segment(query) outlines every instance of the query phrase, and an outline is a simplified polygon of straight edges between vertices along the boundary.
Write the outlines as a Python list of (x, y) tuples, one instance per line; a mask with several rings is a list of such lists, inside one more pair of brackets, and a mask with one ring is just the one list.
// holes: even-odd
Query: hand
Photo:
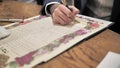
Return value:
[[(54, 24), (66, 25), (72, 22), (74, 19), (77, 13), (78, 15), (79, 11), (79, 10), (73, 6), (69, 6), (69, 8), (68, 8), (65, 6), (61, 4), (59, 4), (54, 10), (53, 8), (54, 11), (52, 13), (52, 17)], [(54, 6), (54, 5), (53, 4), (53, 6)], [(52, 7), (51, 6), (51, 8), (52, 8)]]

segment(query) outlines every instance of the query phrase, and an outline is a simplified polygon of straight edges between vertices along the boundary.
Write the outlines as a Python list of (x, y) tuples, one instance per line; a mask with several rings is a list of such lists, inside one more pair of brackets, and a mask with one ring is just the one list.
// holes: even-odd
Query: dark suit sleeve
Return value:
[(38, 5), (43, 5), (43, 0), (36, 0)]

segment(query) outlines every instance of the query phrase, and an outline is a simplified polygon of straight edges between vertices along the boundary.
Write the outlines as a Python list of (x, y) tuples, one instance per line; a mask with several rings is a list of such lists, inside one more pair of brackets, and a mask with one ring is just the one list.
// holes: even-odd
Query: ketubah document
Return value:
[(65, 26), (57, 25), (58, 24), (53, 24), (52, 19), (51, 17), (40, 16), (36, 16), (25, 20), (21, 22), (16, 22), (16, 23), (4, 26), (10, 33), (11, 34), (7, 37), (0, 40), (0, 68), (31, 68), (36, 65), (43, 62), (46, 62), (61, 53), (75, 45), (77, 43), (91, 36), (108, 27), (113, 23), (108, 21), (93, 18), (81, 15), (77, 15), (74, 21), (69, 24), (70, 25)]

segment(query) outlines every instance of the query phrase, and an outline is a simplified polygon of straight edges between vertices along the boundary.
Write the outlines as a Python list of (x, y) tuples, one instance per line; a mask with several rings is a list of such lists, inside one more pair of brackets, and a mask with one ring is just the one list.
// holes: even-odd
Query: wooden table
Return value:
[[(5, 1), (2, 3), (0, 3), (0, 18), (21, 18), (19, 19), (23, 18), (21, 19), (26, 18), (27, 18), (38, 15), (40, 12), (40, 8), (42, 7), (35, 4), (24, 3), (20, 2), (12, 1)], [(9, 23), (7, 22), (0, 22), (1, 24), (0, 25), (5, 25)]]
[[(83, 42), (76, 45), (72, 48), (58, 56), (51, 60), (46, 63), (39, 65), (38, 65), (33, 68), (96, 68), (96, 67), (106, 55), (109, 51), (114, 51), (112, 52), (120, 53), (120, 35), (108, 29), (91, 38)], [(11, 7), (8, 9), (12, 9), (9, 12), (13, 14), (9, 15), (8, 15), (9, 17), (16, 18), (22, 17), (25, 16), (26, 18), (29, 17), (36, 15), (40, 14), (39, 13), (39, 9), (40, 10), (38, 6), (36, 5), (27, 4), (23, 3), (12, 2), (13, 3), (15, 4), (10, 4), (12, 3), (10, 2), (6, 2), (2, 4), (2, 6), (0, 6), (0, 10), (1, 8), (2, 7), (2, 9), (6, 9), (3, 7)], [(7, 13), (5, 16), (4, 13), (8, 11), (3, 10), (3, 13), (2, 17), (0, 14), (0, 18), (3, 17), (7, 16)], [(22, 7), (19, 9), (17, 8)], [(0, 23), (1, 24), (3, 25), (3, 23)], [(10, 5), (12, 6), (9, 6)]]

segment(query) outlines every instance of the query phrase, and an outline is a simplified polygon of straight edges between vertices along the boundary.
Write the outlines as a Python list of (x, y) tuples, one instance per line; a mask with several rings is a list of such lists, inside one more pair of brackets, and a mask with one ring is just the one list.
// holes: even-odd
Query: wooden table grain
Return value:
[[(40, 8), (42, 7), (35, 4), (26, 3), (13, 1), (12, 0), (10, 1), (11, 0), (5, 1), (3, 0), (2, 4), (1, 2), (0, 5), (0, 18), (16, 18), (21, 19), (26, 18), (24, 19), (35, 16), (39, 14), (40, 14)], [(5, 25), (11, 22), (0, 22), (0, 25)]]
[[(85, 41), (84, 41), (81, 43), (76, 44), (75, 46), (70, 49), (59, 55), (53, 59), (43, 64), (37, 65), (33, 68), (97, 68), (95, 67), (99, 64), (109, 51), (116, 52), (116, 53), (120, 53), (120, 34), (114, 32), (108, 29), (106, 29), (106, 30)], [(7, 16), (7, 14), (4, 14), (8, 12), (8, 8), (7, 10), (6, 7), (9, 7), (10, 11), (9, 11), (11, 15), (8, 15), (9, 17), (14, 18), (19, 18), (23, 17), (23, 16), (27, 18), (30, 17), (34, 16), (39, 14), (40, 7), (37, 5), (21, 3), (16, 2), (12, 1), (13, 2), (5, 2), (2, 4), (0, 4), (1, 5), (2, 5), (1, 7), (0, 5), (0, 12), (2, 11), (3, 13), (3, 15), (0, 15), (0, 18), (3, 18)], [(9, 23), (7, 23), (0, 23), (0, 25), (5, 25)], [(13, 3), (15, 4), (10, 4)], [(21, 9), (18, 9), (19, 8)], [(1, 8), (2, 7), (2, 9)]]

